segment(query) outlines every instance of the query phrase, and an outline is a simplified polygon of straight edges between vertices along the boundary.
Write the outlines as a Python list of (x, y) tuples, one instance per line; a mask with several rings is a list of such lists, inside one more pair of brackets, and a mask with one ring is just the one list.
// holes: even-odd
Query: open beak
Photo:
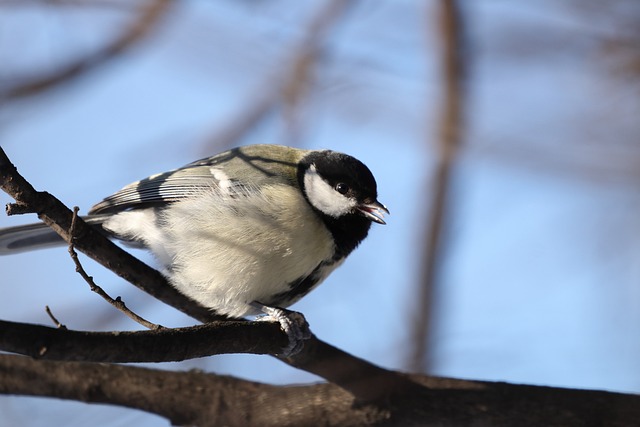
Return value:
[(357, 209), (362, 215), (372, 221), (383, 225), (387, 223), (384, 220), (384, 213), (390, 214), (389, 210), (382, 204), (376, 200), (371, 203), (364, 203), (358, 206)]

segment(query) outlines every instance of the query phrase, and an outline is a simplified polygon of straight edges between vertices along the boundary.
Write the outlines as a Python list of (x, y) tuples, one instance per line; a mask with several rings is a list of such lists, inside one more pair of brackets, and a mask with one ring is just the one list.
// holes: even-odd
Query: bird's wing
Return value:
[(145, 179), (130, 184), (98, 203), (90, 210), (90, 214), (114, 213), (129, 209), (140, 208), (162, 205), (179, 201), (206, 191), (219, 191), (231, 197), (247, 195), (254, 191), (254, 187), (236, 178), (229, 177), (220, 170), (212, 166), (195, 164), (176, 170), (151, 176)]
[(238, 148), (191, 163), (182, 168), (152, 176), (129, 185), (97, 204), (90, 210), (89, 214), (109, 214), (131, 209), (165, 205), (191, 197), (204, 191), (218, 191), (233, 198), (254, 194), (261, 186), (276, 183), (296, 186), (296, 164), (308, 151), (273, 145), (255, 145)]

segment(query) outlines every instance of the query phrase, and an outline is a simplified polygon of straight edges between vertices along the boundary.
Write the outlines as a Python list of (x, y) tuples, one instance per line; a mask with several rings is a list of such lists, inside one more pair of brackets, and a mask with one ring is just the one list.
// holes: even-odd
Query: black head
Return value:
[(312, 152), (302, 159), (298, 171), (298, 178), (300, 186), (306, 198), (312, 207), (322, 216), (337, 242), (346, 239), (345, 244), (350, 247), (347, 253), (354, 248), (366, 236), (372, 221), (381, 224), (385, 224), (383, 217), (384, 213), (389, 213), (386, 207), (377, 200), (377, 187), (375, 179), (368, 167), (358, 160), (348, 155), (328, 150)]

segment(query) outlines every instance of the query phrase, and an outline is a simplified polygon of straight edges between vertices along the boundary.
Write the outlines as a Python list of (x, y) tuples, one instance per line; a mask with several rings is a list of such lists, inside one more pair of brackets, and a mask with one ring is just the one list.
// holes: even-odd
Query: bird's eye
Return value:
[(335, 190), (343, 195), (347, 193), (350, 189), (348, 185), (344, 183), (339, 183), (335, 185)]

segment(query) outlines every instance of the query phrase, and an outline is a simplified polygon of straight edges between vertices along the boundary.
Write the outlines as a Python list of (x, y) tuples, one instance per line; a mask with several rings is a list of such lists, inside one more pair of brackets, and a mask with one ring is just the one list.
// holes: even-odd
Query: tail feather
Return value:
[[(0, 229), (0, 255), (8, 255), (22, 252), (65, 245), (66, 243), (62, 238), (44, 223), (35, 223), (26, 225)], [(92, 224), (99, 224), (103, 222), (105, 217), (98, 216), (82, 218), (86, 221)]]

